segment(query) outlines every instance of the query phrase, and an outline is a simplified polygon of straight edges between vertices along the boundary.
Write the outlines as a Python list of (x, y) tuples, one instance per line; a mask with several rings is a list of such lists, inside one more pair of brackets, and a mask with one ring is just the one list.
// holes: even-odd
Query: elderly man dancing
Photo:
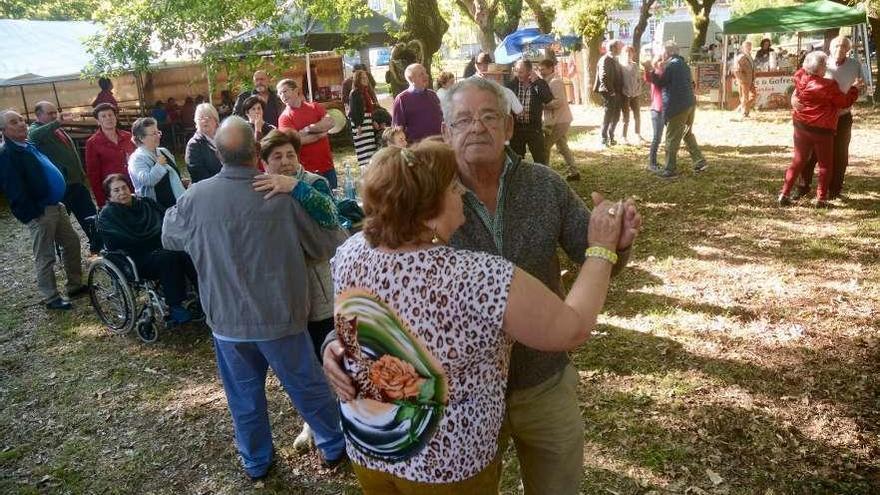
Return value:
[[(560, 247), (575, 264), (584, 262), (590, 212), (582, 201), (558, 174), (546, 166), (526, 161), (504, 145), (513, 135), (514, 124), (504, 92), (499, 84), (480, 78), (468, 78), (453, 85), (443, 100), (443, 136), (455, 152), (460, 180), (467, 189), (463, 197), (465, 222), (448, 242), (453, 247), (496, 254), (508, 259), (540, 280), (554, 292), (561, 293), (558, 251)], [(583, 466), (583, 424), (577, 398), (577, 373), (565, 352), (542, 352), (515, 343), (511, 356), (505, 414), (500, 443), (502, 450), (512, 438), (519, 458), (526, 495), (544, 494), (565, 495), (579, 493)], [(617, 214), (624, 215), (623, 230), (617, 246), (619, 256), (615, 271), (624, 266), (641, 222), (634, 204), (628, 200)], [(351, 381), (338, 365), (342, 347), (338, 341), (331, 341), (324, 347), (324, 368), (342, 397), (354, 395)], [(593, 200), (602, 200), (601, 195), (595, 194)]]
[(247, 475), (253, 479), (266, 477), (274, 452), (268, 416), (265, 383), (267, 368), (272, 368), (296, 408), (314, 433), (315, 442), (327, 466), (335, 466), (346, 457), (335, 399), (321, 372), (307, 329), (309, 306), (305, 257), (324, 259), (329, 257), (344, 237), (342, 230), (320, 227), (292, 196), (281, 195), (265, 201), (262, 193), (253, 190), (252, 182), (258, 171), (255, 167), (255, 144), (251, 127), (242, 119), (233, 115), (225, 120), (215, 136), (215, 144), (223, 167), (216, 176), (195, 184), (165, 216), (162, 239), (165, 249), (184, 250), (191, 256), (198, 273), (201, 301), (214, 336), (217, 363), (233, 421), (236, 444)]

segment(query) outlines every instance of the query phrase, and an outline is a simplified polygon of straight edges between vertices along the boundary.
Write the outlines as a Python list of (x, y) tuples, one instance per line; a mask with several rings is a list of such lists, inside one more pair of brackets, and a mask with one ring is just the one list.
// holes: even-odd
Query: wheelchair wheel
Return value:
[(152, 319), (149, 320), (138, 322), (136, 329), (136, 333), (141, 340), (146, 343), (153, 343), (157, 341), (159, 334), (158, 329)]
[(118, 268), (112, 263), (103, 259), (99, 259), (90, 266), (87, 278), (91, 303), (99, 318), (112, 334), (122, 335), (131, 331), (135, 323), (134, 295), (126, 278)]

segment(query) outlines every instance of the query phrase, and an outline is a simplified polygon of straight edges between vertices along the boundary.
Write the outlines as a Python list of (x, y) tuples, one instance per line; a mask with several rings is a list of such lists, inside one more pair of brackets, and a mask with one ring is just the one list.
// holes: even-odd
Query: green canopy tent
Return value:
[[(854, 26), (854, 31), (863, 40), (867, 40), (867, 16), (861, 6), (854, 8), (827, 0), (818, 0), (806, 3), (782, 7), (763, 8), (725, 22), (722, 30), (723, 36), (723, 53), (727, 54), (728, 36), (733, 35), (775, 32), (792, 32), (801, 33), (848, 26)], [(727, 55), (723, 59), (723, 74), (727, 74)], [(722, 85), (722, 102), (724, 102), (726, 85)], [(870, 55), (866, 49), (867, 65), (870, 69)], [(867, 70), (869, 77), (871, 72)], [(871, 87), (871, 81), (867, 81)]]
[(759, 9), (743, 16), (726, 21), (722, 31), (724, 35), (735, 34), (748, 34), (770, 32), (802, 32), (817, 31), (832, 28), (862, 24), (866, 22), (866, 16), (865, 11), (858, 8), (853, 8), (827, 0), (818, 0), (812, 2), (784, 7), (766, 8)]

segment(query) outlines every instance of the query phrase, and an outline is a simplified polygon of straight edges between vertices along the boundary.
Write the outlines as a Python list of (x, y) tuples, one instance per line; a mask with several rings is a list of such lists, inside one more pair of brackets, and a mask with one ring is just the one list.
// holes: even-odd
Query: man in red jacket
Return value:
[(845, 95), (834, 80), (824, 78), (827, 64), (827, 54), (815, 50), (806, 56), (802, 69), (796, 72), (794, 78), (796, 94), (800, 103), (793, 111), (794, 141), (794, 154), (792, 163), (786, 172), (783, 188), (778, 199), (779, 206), (787, 206), (791, 204), (790, 193), (796, 178), (800, 175), (812, 152), (818, 158), (819, 172), (819, 183), (817, 189), (817, 207), (827, 207), (828, 187), (834, 162), (834, 135), (837, 125), (839, 110), (851, 106), (858, 96), (858, 90), (853, 86)]

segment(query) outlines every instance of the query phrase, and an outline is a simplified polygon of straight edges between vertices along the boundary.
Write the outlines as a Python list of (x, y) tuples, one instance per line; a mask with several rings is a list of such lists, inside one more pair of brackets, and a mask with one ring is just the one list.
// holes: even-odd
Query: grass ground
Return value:
[[(646, 147), (621, 146), (609, 151), (595, 148), (598, 113), (582, 113), (571, 138), (583, 180), (574, 186), (584, 198), (594, 189), (614, 197), (635, 196), (646, 221), (629, 269), (615, 280), (600, 324), (592, 340), (571, 355), (581, 374), (580, 396), (586, 435), (583, 494), (867, 494), (880, 492), (880, 262), (880, 112), (864, 109), (855, 120), (846, 198), (829, 211), (811, 209), (806, 201), (782, 211), (773, 203), (790, 156), (790, 124), (785, 113), (762, 113), (749, 122), (729, 122), (727, 113), (699, 110), (697, 133), (711, 168), (695, 177), (682, 151), (680, 179), (665, 182), (644, 173)], [(352, 474), (321, 472), (315, 454), (297, 454), (290, 446), (302, 423), (272, 376), (269, 387), (271, 413), (279, 458), (271, 478), (257, 486), (243, 479), (232, 444), (230, 420), (215, 370), (209, 331), (197, 325), (163, 335), (155, 345), (106, 334), (84, 300), (70, 314), (48, 314), (36, 303), (27, 232), (3, 207), (0, 216), (0, 493), (290, 493), (313, 494), (359, 493)], [(516, 457), (509, 451), (501, 491), (518, 493)]]

